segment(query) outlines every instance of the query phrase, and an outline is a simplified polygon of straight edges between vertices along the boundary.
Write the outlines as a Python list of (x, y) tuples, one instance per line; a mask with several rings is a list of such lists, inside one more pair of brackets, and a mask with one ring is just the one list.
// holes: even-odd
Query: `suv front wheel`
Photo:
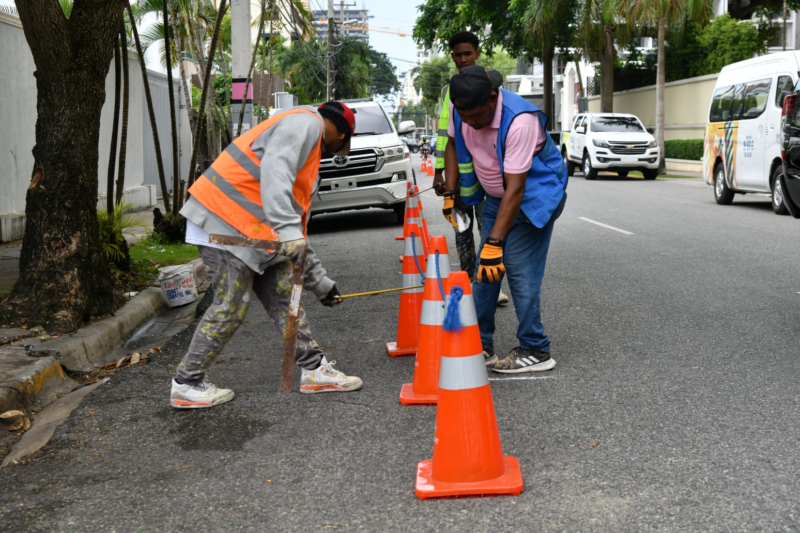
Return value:
[(592, 167), (591, 162), (591, 157), (587, 151), (584, 155), (583, 163), (583, 167), (582, 167), (585, 179), (588, 180), (592, 180), (596, 179), (597, 175), (597, 170)]
[(717, 204), (722, 205), (729, 205), (732, 203), (735, 193), (727, 186), (724, 165), (719, 162), (715, 169), (714, 178), (714, 193)]

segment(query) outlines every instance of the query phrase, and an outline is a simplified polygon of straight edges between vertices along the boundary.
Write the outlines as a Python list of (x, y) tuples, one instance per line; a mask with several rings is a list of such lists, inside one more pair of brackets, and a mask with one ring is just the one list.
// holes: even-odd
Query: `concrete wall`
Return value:
[[(32, 152), (35, 141), (36, 105), (37, 88), (34, 76), (35, 66), (19, 18), (0, 13), (0, 126), (0, 236), (0, 242), (19, 239), (24, 225), (25, 198), (34, 162)], [(144, 169), (145, 150), (153, 150), (150, 142), (146, 147), (144, 141), (145, 130), (143, 121), (147, 115), (140, 67), (135, 53), (129, 53), (130, 96), (124, 196), (122, 200), (142, 209), (157, 204), (157, 191), (155, 186), (145, 182)], [(98, 206), (104, 206), (114, 105), (114, 66), (112, 61), (106, 81), (106, 99), (101, 115), (98, 172)], [(181, 109), (182, 132), (181, 139), (181, 156), (182, 170), (186, 168), (191, 150), (191, 134), (187, 131), (189, 123), (187, 109)], [(170, 132), (159, 130), (162, 144), (170, 142)]]
[[(666, 84), (665, 105), (665, 140), (684, 139), (702, 139), (704, 136), (709, 106), (718, 74), (704, 76), (673, 82)], [(614, 112), (634, 114), (639, 117), (647, 128), (655, 126), (656, 90), (655, 85), (626, 91), (614, 92)], [(600, 96), (589, 97), (589, 112), (600, 112)]]

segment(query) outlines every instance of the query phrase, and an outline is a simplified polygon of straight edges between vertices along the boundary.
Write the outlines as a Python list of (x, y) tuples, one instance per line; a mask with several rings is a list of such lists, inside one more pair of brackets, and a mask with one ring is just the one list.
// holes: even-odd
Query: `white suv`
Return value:
[(398, 223), (403, 223), (405, 206), (403, 202), (392, 204), (388, 202), (406, 197), (408, 180), (415, 182), (415, 175), (412, 166), (408, 147), (400, 140), (399, 135), (415, 131), (416, 127), (414, 121), (404, 121), (399, 124), (399, 134), (382, 105), (370, 99), (344, 101), (356, 114), (356, 130), (352, 139), (350, 155), (323, 159), (320, 166), (320, 184), (312, 199), (311, 214), (377, 207), (394, 210)]
[(571, 177), (577, 167), (581, 167), (587, 180), (595, 179), (599, 170), (615, 172), (621, 177), (625, 177), (632, 170), (640, 170), (646, 180), (654, 180), (658, 176), (659, 148), (656, 140), (644, 127), (639, 119), (634, 115), (613, 113), (584, 113), (576, 116), (570, 133), (562, 135), (562, 154)]

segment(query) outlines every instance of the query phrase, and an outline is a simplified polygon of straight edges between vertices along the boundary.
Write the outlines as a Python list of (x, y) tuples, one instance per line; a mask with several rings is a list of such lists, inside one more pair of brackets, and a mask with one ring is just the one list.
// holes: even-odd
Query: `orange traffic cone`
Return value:
[(429, 161), (429, 164), (426, 170), (426, 176), (427, 176), (431, 177), (435, 175), (434, 172), (434, 165), (433, 161)]
[[(418, 196), (412, 186), (409, 191), (406, 203), (404, 226), (404, 241), (407, 235), (406, 227), (413, 222), (418, 226), (417, 236), (420, 237), (422, 245), (422, 251), (417, 250), (417, 253), (427, 256), (428, 252), (428, 240), (424, 230), (424, 226), (421, 220), (419, 208), (420, 204)], [(402, 263), (404, 259), (404, 255), (400, 255), (398, 260)]]
[(420, 172), (427, 172), (427, 156), (423, 155), (422, 158), (422, 160)]
[(472, 495), (519, 494), (524, 489), (518, 458), (503, 455), (488, 377), (484, 361), (469, 277), (464, 271), (450, 274), (448, 304), (443, 329), (437, 415), (433, 455), (433, 459), (420, 462), (417, 469), (416, 494), (421, 499)]
[(438, 399), (439, 371), (441, 348), (442, 326), (445, 314), (444, 298), (442, 293), (448, 281), (449, 271), (449, 263), (446, 238), (441, 236), (432, 237), (428, 259), (419, 330), (419, 339), (414, 372), (413, 382), (404, 384), (401, 390), (399, 400), (402, 405), (427, 404), (436, 404)]
[[(396, 342), (386, 343), (386, 351), (390, 356), (395, 357), (415, 354), (417, 350), (419, 322), (422, 308), (423, 288), (409, 288), (401, 292)], [(417, 216), (415, 221), (406, 220), (405, 233), (405, 250), (402, 269), (403, 287), (414, 287), (422, 284), (422, 272), (427, 268)]]
[(421, 229), (426, 243), (426, 247), (430, 250), (430, 242), (431, 238), (429, 232), (427, 223), (424, 212), (422, 198), (419, 192), (419, 186), (414, 184), (413, 188), (418, 199), (418, 206), (422, 225)]
[[(411, 181), (407, 181), (406, 201), (406, 205), (408, 201), (407, 198), (409, 197), (412, 190), (412, 185)], [(400, 235), (395, 237), (395, 241), (400, 241), (404, 240), (404, 235), (402, 234)]]

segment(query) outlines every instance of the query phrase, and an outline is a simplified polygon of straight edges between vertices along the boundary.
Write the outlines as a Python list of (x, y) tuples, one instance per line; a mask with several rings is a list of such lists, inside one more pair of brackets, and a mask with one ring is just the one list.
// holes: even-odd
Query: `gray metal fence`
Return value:
[[(171, 143), (171, 125), (169, 115), (169, 100), (167, 75), (148, 70), (148, 76), (161, 149), (163, 164), (168, 191), (172, 192), (173, 165)], [(152, 132), (146, 101), (143, 99), (142, 103), (144, 142), (143, 148), (144, 156), (144, 183), (155, 185), (158, 192), (158, 197), (162, 197), (162, 193), (159, 178)], [(173, 80), (173, 89), (176, 106), (176, 120), (178, 139), (179, 171), (179, 178), (185, 178), (185, 169), (181, 168), (180, 161), (182, 141), (181, 136), (181, 120), (186, 120), (186, 114), (182, 115), (180, 106), (183, 102), (180, 78), (176, 76)]]

